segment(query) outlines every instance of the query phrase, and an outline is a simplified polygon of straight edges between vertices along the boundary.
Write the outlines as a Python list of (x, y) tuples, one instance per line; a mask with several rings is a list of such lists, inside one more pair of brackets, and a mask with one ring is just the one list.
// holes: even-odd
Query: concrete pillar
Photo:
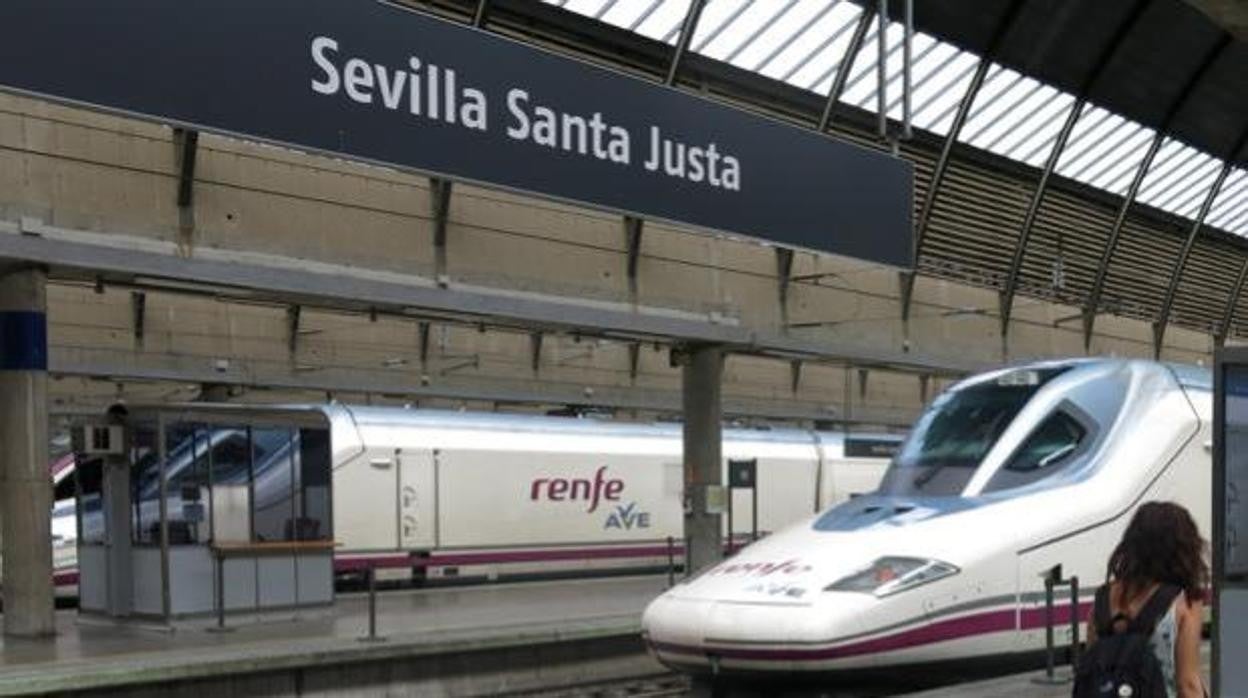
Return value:
[[(723, 352), (718, 346), (694, 346), (685, 350), (682, 363), (684, 472), (686, 507), (684, 522), (685, 536), (690, 547), (689, 558), (691, 570), (696, 571), (723, 559), (721, 513), (707, 513), (708, 488), (723, 488), (721, 383), (723, 363)], [(721, 496), (716, 504), (721, 507), (725, 500)]]
[(0, 531), (3, 578), (3, 627), (5, 635), (27, 637), (50, 635), (55, 632), (52, 581), (51, 520), (52, 490), (48, 466), (46, 276), (42, 270), (26, 269), (0, 275)]

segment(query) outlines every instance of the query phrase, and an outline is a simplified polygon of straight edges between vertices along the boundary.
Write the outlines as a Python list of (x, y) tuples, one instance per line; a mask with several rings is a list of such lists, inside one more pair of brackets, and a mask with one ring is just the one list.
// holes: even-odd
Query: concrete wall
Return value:
[[(824, 254), (796, 253), (787, 308), (780, 305), (775, 252), (765, 245), (647, 223), (634, 290), (627, 279), (625, 230), (616, 215), (476, 187), (456, 185), (451, 201), (445, 269), (451, 286), (469, 284), (581, 299), (631, 303), (723, 318), (760, 330), (779, 331), (788, 323), (822, 323), (787, 332), (840, 347), (904, 351), (936, 363), (990, 365), (1033, 357), (1082, 355), (1083, 344), (1077, 308), (1019, 297), (1007, 345), (1000, 338), (996, 291), (925, 277), (918, 280), (909, 327), (900, 322), (899, 283), (896, 271)], [(65, 410), (84, 400), (124, 394), (191, 396), (206, 372), (219, 371), (231, 382), (282, 385), (291, 389), (269, 397), (324, 397), (322, 386), (344, 399), (440, 399), (477, 407), (544, 390), (554, 404), (571, 398), (678, 408), (679, 372), (669, 366), (665, 348), (642, 347), (638, 376), (631, 378), (628, 344), (545, 337), (537, 372), (532, 370), (528, 334), (466, 325), (433, 325), (428, 362), (420, 365), (416, 320), (303, 309), (295, 350), (291, 352), (285, 307), (164, 293), (148, 293), (143, 338), (135, 338), (130, 289), (60, 283), (49, 294), (53, 363), (118, 380), (86, 381), (71, 376), (52, 383), (53, 399)], [(177, 242), (186, 256), (208, 247), (328, 262), (431, 278), (436, 271), (428, 181), (423, 177), (214, 136), (201, 136), (192, 211), (183, 215), (175, 205), (176, 157), (170, 128), (0, 94), (0, 218), (36, 217), (53, 226)], [(796, 393), (788, 361), (733, 356), (726, 369), (725, 401), (766, 413), (789, 411), (813, 418), (907, 421), (922, 402), (921, 382), (916, 375), (872, 369), (864, 383), (855, 367), (804, 364)], [(1092, 354), (1151, 356), (1152, 329), (1146, 322), (1108, 316), (1098, 319)], [(1173, 327), (1167, 334), (1164, 359), (1208, 362), (1213, 343), (1206, 334)]]

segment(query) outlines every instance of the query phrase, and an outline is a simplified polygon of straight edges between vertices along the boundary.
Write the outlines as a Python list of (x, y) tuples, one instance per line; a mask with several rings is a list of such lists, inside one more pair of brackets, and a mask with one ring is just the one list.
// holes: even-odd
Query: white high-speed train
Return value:
[[(682, 438), (680, 425), (614, 423), (601, 420), (353, 406), (322, 405), (333, 435), (333, 522), (336, 570), (344, 575), (375, 566), (381, 579), (482, 577), (649, 567), (667, 564), (669, 535), (674, 539), (677, 565), (682, 561)], [(847, 498), (874, 490), (902, 437), (785, 429), (725, 429), (723, 459), (758, 459), (758, 531), (773, 531)], [(57, 502), (54, 519), (58, 587), (67, 592), (76, 584), (76, 512), (72, 469), (57, 470)], [(168, 447), (168, 510), (177, 531), (184, 477), (210, 441), (201, 434), (196, 447), (171, 442)], [(266, 476), (269, 461), (255, 462), (255, 509), (282, 510), (282, 500), (292, 496), (288, 480)], [(220, 428), (211, 434), (212, 451), (248, 450), (245, 430)], [(739, 541), (752, 530), (750, 494), (740, 489), (734, 494), (736, 536)], [(136, 483), (141, 520), (154, 520), (158, 504), (156, 480)], [(98, 498), (84, 506), (82, 529), (86, 538), (103, 524)], [(271, 461), (287, 462), (282, 450)]]
[[(663, 594), (646, 608), (642, 623), (648, 645), (663, 663), (691, 672), (814, 672), (877, 668), (1034, 651), (1044, 647), (1046, 575), (1078, 576), (1083, 590), (1078, 612), (1085, 615), (1096, 586), (1104, 580), (1107, 558), (1137, 505), (1147, 500), (1171, 500), (1190, 508), (1206, 538), (1210, 532), (1212, 379), (1208, 370), (1143, 361), (1089, 359), (1039, 363), (991, 372), (962, 381), (938, 397), (917, 422), (875, 494), (852, 499), (756, 543)], [(1069, 644), (1070, 594), (1059, 589), (1055, 614), (1060, 644)]]

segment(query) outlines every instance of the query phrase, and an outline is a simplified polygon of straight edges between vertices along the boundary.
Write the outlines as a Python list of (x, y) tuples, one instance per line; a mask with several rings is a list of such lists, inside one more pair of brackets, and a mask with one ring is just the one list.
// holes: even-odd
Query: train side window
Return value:
[(1088, 441), (1089, 429), (1082, 421), (1064, 410), (1058, 410), (1042, 422), (1023, 442), (1001, 469), (994, 475), (985, 488), (985, 492), (1001, 491), (1029, 484), (1044, 478), (1070, 464), (1082, 453)]

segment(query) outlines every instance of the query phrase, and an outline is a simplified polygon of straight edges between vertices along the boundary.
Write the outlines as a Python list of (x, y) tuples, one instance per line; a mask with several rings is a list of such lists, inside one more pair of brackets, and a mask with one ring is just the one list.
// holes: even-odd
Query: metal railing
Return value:
[[(1045, 614), (1046, 664), (1044, 676), (1035, 679), (1035, 683), (1048, 684), (1058, 684), (1072, 681), (1079, 662), (1080, 652), (1080, 610), (1079, 592), (1080, 588), (1078, 576), (1072, 576), (1065, 580), (1060, 579), (1060, 568), (1054, 568), (1053, 572), (1047, 575), (1044, 580), (1045, 592)], [(1054, 603), (1055, 591), (1058, 586), (1068, 586), (1070, 590), (1070, 606), (1069, 617), (1071, 642), (1069, 652), (1069, 661), (1071, 668), (1071, 676), (1059, 676), (1056, 671), (1057, 653), (1055, 638), (1055, 629), (1056, 617)]]

